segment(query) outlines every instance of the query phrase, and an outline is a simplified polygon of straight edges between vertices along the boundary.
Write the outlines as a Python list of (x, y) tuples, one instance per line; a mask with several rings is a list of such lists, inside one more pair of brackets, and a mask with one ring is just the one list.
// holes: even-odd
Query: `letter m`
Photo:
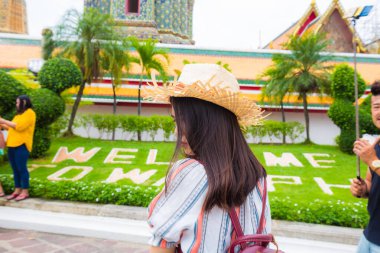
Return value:
[(74, 160), (74, 161), (79, 163), (84, 162), (86, 162), (94, 156), (101, 148), (96, 147), (86, 152), (84, 152), (84, 147), (80, 147), (70, 152), (69, 152), (67, 147), (60, 147), (52, 161), (54, 163), (58, 163), (69, 159)]
[(284, 153), (279, 157), (275, 156), (273, 153), (269, 152), (264, 152), (264, 157), (267, 166), (274, 166), (289, 167), (292, 165), (298, 167), (303, 167), (302, 163), (291, 153)]

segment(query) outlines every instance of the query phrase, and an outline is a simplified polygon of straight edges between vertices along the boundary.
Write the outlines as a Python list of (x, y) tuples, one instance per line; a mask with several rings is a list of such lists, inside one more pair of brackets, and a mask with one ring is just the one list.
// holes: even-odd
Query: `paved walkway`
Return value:
[(113, 240), (109, 240), (72, 236), (46, 233), (24, 230), (14, 230), (0, 229), (0, 253), (6, 252), (13, 253), (97, 253), (97, 252), (101, 253), (105, 252), (110, 253), (117, 253), (121, 252), (126, 253), (148, 253), (148, 248), (147, 246)]
[[(137, 253), (148, 252), (146, 244), (149, 237), (149, 229), (146, 222), (146, 209), (137, 207), (87, 204), (61, 201), (50, 201), (32, 198), (21, 202), (0, 200), (0, 252), (37, 252), (41, 253), (72, 252), (83, 252), (87, 253), (98, 252), (114, 252)], [(357, 229), (281, 221), (275, 220), (272, 224), (273, 232), (281, 249), (288, 253), (321, 253), (351, 253), (355, 252), (357, 242), (362, 233), (362, 229)]]

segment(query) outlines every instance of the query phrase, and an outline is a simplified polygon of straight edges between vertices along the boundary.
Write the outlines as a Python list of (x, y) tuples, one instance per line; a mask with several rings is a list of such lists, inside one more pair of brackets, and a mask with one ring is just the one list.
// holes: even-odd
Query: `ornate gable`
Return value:
[[(339, 0), (333, 0), (329, 7), (322, 16), (319, 16), (319, 12), (315, 5), (315, 1), (313, 0), (306, 13), (292, 28), (287, 30), (271, 42), (264, 48), (277, 49), (283, 49), (282, 44), (288, 40), (290, 35), (297, 35), (301, 36), (307, 32), (312, 32), (317, 33), (321, 32), (326, 34), (327, 39), (330, 39), (332, 43), (328, 48), (329, 51), (340, 52), (353, 52), (353, 43), (354, 31), (352, 26), (347, 18), (345, 18), (345, 12), (342, 7)], [(356, 38), (357, 44), (357, 52), (363, 53), (367, 51), (358, 35)]]
[(283, 49), (283, 44), (288, 41), (288, 40), (290, 36), (295, 34), (299, 35), (303, 33), (304, 29), (320, 15), (319, 12), (318, 8), (316, 7), (315, 0), (312, 0), (312, 1), (309, 7), (303, 16), (295, 23), (278, 36), (273, 40), (267, 44), (264, 48), (269, 49)]

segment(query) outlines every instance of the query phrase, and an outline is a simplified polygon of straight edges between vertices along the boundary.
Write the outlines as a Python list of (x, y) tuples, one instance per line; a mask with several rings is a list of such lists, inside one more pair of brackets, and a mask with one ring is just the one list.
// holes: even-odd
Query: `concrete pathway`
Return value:
[[(7, 201), (0, 200), (0, 228), (8, 230), (0, 230), (0, 252), (108, 252), (147, 252), (146, 243), (149, 237), (149, 231), (146, 221), (146, 208), (109, 205), (99, 205), (57, 201), (48, 201), (40, 199), (29, 199), (21, 202)], [(273, 224), (273, 231), (280, 247), (284, 252), (303, 253), (321, 253), (351, 253), (355, 252), (357, 242), (362, 232), (361, 229), (346, 228), (280, 221), (275, 220)], [(37, 251), (26, 251), (34, 247), (41, 249)], [(92, 249), (84, 250), (92, 245)], [(40, 232), (50, 233), (45, 234)]]
[(71, 236), (39, 232), (26, 230), (12, 230), (0, 229), (0, 252), (19, 253), (99, 253), (103, 252), (116, 253), (120, 252), (127, 253), (148, 253), (148, 247), (145, 245), (141, 245), (113, 240), (89, 238), (75, 236)]

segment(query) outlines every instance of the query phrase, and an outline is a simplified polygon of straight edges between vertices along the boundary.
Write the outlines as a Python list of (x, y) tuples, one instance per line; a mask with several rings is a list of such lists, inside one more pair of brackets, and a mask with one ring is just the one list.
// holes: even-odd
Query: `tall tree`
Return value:
[[(278, 59), (278, 55), (274, 55), (272, 58), (273, 64), (272, 66), (268, 67), (260, 77), (266, 79), (266, 83), (264, 85), (262, 92), (262, 100), (265, 100), (267, 97), (269, 101), (275, 104), (280, 104), (281, 115), (282, 117), (282, 122), (286, 122), (284, 107), (284, 99), (287, 93), (290, 92), (288, 85), (284, 78), (285, 74), (284, 69), (281, 65), (282, 61)], [(282, 141), (285, 145), (286, 141), (286, 136), (283, 131), (283, 139)]]
[[(163, 77), (165, 80), (167, 76), (167, 69), (169, 62), (169, 58), (167, 50), (156, 47), (157, 40), (149, 39), (143, 41), (139, 41), (136, 37), (131, 37), (130, 39), (133, 48), (135, 48), (139, 56), (141, 71), (139, 84), (138, 91), (138, 115), (141, 116), (141, 91), (142, 79), (145, 72), (149, 76), (151, 76), (151, 71), (154, 70), (158, 71)], [(142, 132), (138, 131), (138, 140), (141, 140), (141, 133)]]
[[(117, 102), (116, 91), (117, 87), (121, 84), (124, 70), (128, 73), (132, 63), (139, 63), (139, 59), (130, 55), (128, 51), (129, 46), (128, 42), (120, 43), (116, 40), (105, 45), (105, 47), (101, 54), (101, 61), (103, 70), (110, 74), (112, 86), (113, 94), (113, 114), (116, 115), (116, 110)], [(116, 139), (115, 138), (115, 129), (113, 129), (112, 136), (112, 140)]]
[(279, 75), (275, 78), (282, 81), (278, 84), (284, 87), (278, 90), (280, 98), (284, 91), (287, 93), (293, 92), (298, 93), (299, 99), (302, 99), (305, 120), (306, 132), (306, 143), (310, 143), (310, 126), (309, 119), (307, 95), (311, 93), (327, 94), (330, 92), (329, 83), (329, 70), (332, 68), (327, 63), (331, 58), (331, 56), (323, 53), (328, 45), (328, 42), (323, 34), (313, 33), (306, 33), (301, 36), (295, 35), (290, 37), (290, 41), (285, 44), (286, 48), (291, 51), (290, 54), (277, 54), (273, 56), (274, 63), (273, 68), (277, 69)]
[(155, 70), (161, 74), (166, 79), (169, 60), (168, 51), (164, 49), (158, 48), (156, 46), (157, 41), (150, 39), (139, 41), (136, 37), (131, 37), (130, 39), (133, 48), (135, 48), (138, 54), (140, 62), (141, 71), (140, 75), (140, 79), (138, 91), (138, 115), (141, 115), (141, 88), (143, 75), (146, 74), (150, 77), (151, 75), (151, 71)]
[(66, 135), (73, 135), (72, 128), (74, 121), (83, 93), (86, 83), (91, 84), (92, 79), (99, 76), (100, 62), (100, 54), (107, 44), (107, 41), (118, 40), (114, 27), (114, 20), (108, 15), (100, 13), (97, 9), (89, 8), (84, 11), (83, 15), (74, 10), (69, 10), (65, 15), (61, 23), (57, 28), (57, 40), (62, 51), (59, 53), (66, 57), (73, 59), (79, 66), (83, 74), (83, 81), (79, 88), (72, 110)]
[(53, 32), (51, 29), (45, 28), (42, 32), (42, 58), (46, 61), (52, 58), (52, 54), (55, 48), (55, 43), (53, 39)]

